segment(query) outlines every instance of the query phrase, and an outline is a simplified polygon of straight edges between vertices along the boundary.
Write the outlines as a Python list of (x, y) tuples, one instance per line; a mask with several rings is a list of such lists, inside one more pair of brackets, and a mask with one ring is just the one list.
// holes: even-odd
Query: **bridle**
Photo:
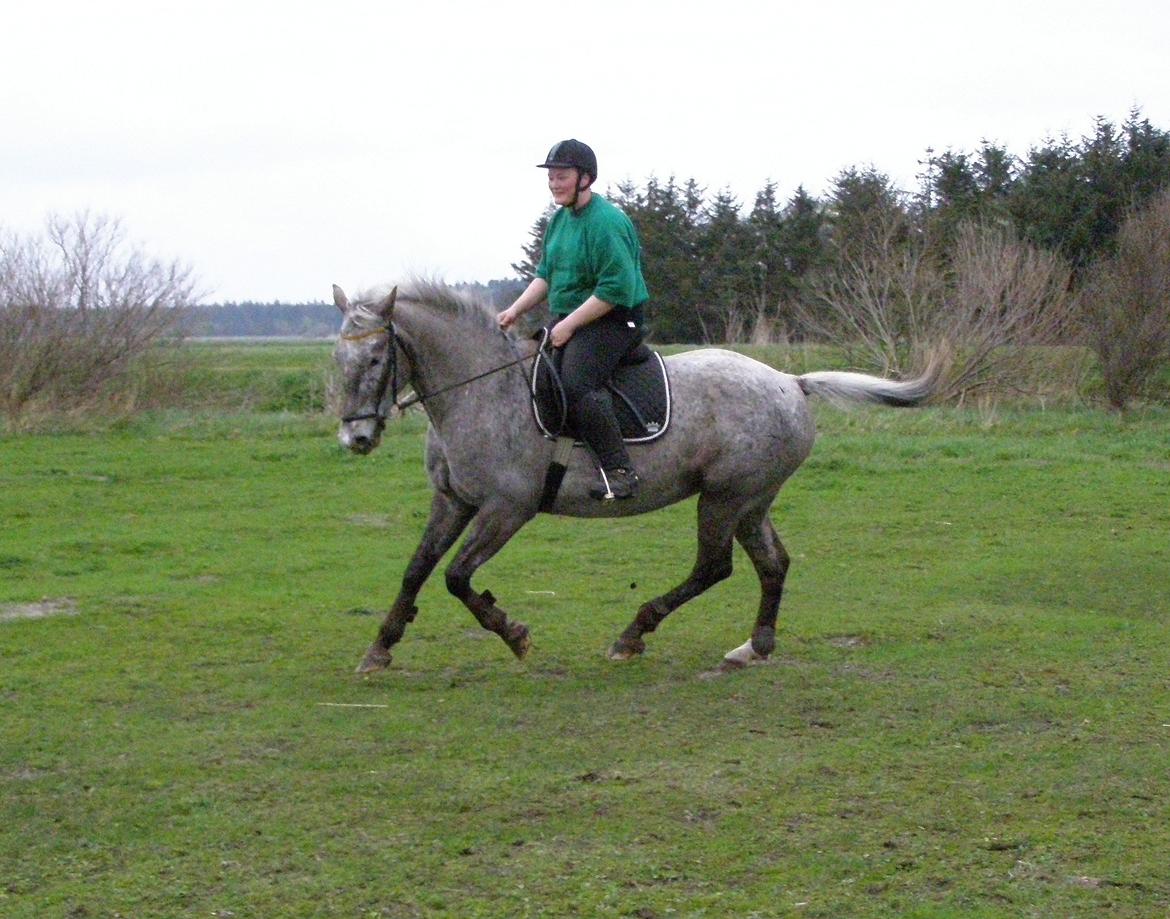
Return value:
[(481, 373), (423, 395), (418, 389), (402, 402), (398, 400), (397, 365), (397, 352), (400, 347), (414, 368), (418, 365), (409, 344), (397, 334), (391, 322), (384, 326), (358, 333), (338, 336), (344, 341), (357, 341), (385, 334), (390, 345), (388, 358), (383, 364), (383, 369), (376, 388), (376, 410), (342, 416), (341, 421), (347, 423), (374, 419), (380, 426), (384, 426), (389, 413), (386, 407), (398, 409), (400, 413), (413, 405), (424, 403), (431, 398), (461, 387), (533, 358), (536, 354), (519, 357)]
[(393, 405), (397, 408), (397, 350), (402, 344), (392, 325), (383, 326), (357, 333), (339, 335), (341, 339), (347, 341), (358, 341), (382, 335), (388, 335), (389, 355), (383, 363), (383, 368), (376, 389), (376, 408), (372, 411), (360, 412), (342, 416), (341, 421), (347, 423), (369, 420), (376, 420), (380, 426), (384, 425), (388, 414), (385, 408), (387, 389), (389, 389)]

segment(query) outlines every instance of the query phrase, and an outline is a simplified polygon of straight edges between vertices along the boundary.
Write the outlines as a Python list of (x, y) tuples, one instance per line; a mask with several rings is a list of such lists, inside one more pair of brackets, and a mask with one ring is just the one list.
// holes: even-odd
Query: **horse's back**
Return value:
[(797, 423), (809, 417), (806, 399), (795, 376), (785, 373), (740, 353), (718, 348), (705, 348), (672, 355), (665, 359), (676, 405), (682, 408), (688, 405), (717, 409), (735, 423), (749, 421), (748, 413), (775, 415), (786, 423)]
[(740, 353), (711, 348), (679, 353), (666, 359), (672, 390), (672, 417), (678, 444), (694, 455), (712, 457), (708, 478), (720, 471), (723, 476), (746, 475), (753, 478), (763, 474), (781, 481), (793, 472), (809, 454), (816, 432), (807, 400), (796, 378)]

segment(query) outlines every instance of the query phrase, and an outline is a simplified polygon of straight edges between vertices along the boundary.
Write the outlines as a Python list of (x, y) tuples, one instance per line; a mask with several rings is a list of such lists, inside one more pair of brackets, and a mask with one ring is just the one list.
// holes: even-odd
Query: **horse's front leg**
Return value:
[(467, 538), (446, 572), (447, 589), (468, 608), (483, 627), (499, 635), (518, 658), (523, 658), (530, 647), (529, 631), (524, 624), (510, 620), (496, 604), (494, 596), (488, 590), (478, 594), (471, 586), (471, 579), (477, 569), (493, 557), (532, 516), (513, 507), (485, 505), (476, 516)]
[(391, 662), (391, 648), (402, 638), (407, 624), (413, 620), (417, 612), (415, 600), (423, 585), (441, 558), (454, 543), (476, 513), (476, 509), (451, 495), (436, 491), (432, 500), (430, 515), (423, 537), (406, 569), (400, 591), (382, 624), (375, 642), (370, 646), (357, 670), (358, 673), (371, 673), (386, 668)]

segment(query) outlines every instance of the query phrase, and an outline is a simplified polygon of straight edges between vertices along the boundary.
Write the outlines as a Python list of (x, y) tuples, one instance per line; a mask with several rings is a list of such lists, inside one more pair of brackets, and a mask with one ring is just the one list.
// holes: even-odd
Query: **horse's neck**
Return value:
[[(524, 392), (520, 368), (507, 368), (472, 382), (465, 382), (478, 375), (502, 366), (521, 356), (522, 352), (513, 350), (502, 335), (494, 334), (470, 317), (446, 315), (411, 303), (395, 320), (413, 353), (416, 390), (423, 397), (432, 421), (438, 424), (451, 418), (464, 425), (476, 423), (485, 414), (485, 407), (508, 397), (512, 391)], [(454, 388), (430, 398), (448, 387)]]

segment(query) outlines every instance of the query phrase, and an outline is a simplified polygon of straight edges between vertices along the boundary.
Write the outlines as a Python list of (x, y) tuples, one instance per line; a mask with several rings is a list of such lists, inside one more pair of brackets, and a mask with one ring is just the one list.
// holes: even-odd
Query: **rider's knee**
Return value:
[(605, 411), (612, 406), (608, 393), (604, 389), (594, 388), (570, 395), (567, 391), (566, 396), (571, 412), (590, 414), (597, 411)]

